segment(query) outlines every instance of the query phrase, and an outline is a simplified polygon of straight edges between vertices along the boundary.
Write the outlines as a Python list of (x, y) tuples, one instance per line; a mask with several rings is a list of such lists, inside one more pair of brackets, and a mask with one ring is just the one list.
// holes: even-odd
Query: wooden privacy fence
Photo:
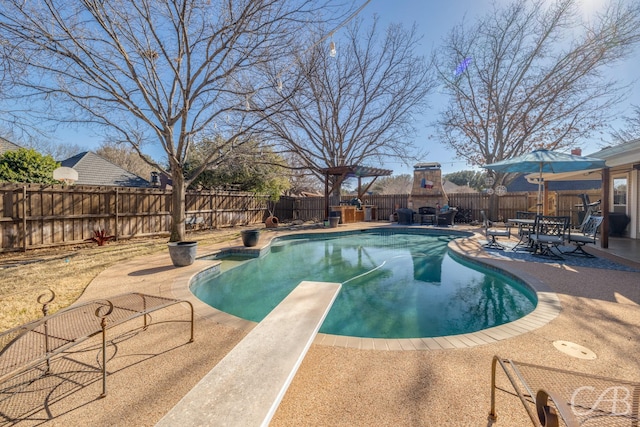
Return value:
[[(549, 215), (570, 216), (572, 224), (578, 224), (578, 211), (581, 211), (582, 202), (578, 195), (587, 193), (592, 201), (598, 200), (601, 196), (600, 190), (565, 190), (561, 191), (552, 191), (548, 192)], [(518, 211), (536, 211), (537, 196), (537, 192), (514, 192), (498, 197), (499, 208), (498, 209), (498, 218), (491, 218), (495, 220), (503, 221), (510, 218), (515, 218)], [(478, 193), (448, 193), (449, 205), (461, 209), (469, 210), (471, 220), (480, 221), (481, 217), (480, 210), (489, 211), (489, 195)]]
[[(31, 184), (0, 184), (0, 251), (12, 251), (79, 243), (91, 238), (95, 230), (103, 229), (120, 239), (133, 237), (169, 235), (171, 223), (171, 190), (138, 188), (45, 185)], [(268, 213), (267, 196), (236, 192), (199, 191), (186, 193), (186, 217), (197, 229), (212, 229), (243, 224), (255, 224), (263, 222)], [(300, 220), (305, 221), (322, 221), (325, 216), (324, 197), (282, 197), (275, 207), (274, 214), (282, 221)], [(489, 196), (477, 193), (469, 194), (453, 193), (448, 195), (450, 204), (464, 212), (464, 221), (481, 220), (480, 211), (489, 208)], [(376, 220), (387, 220), (396, 209), (410, 207), (417, 211), (419, 206), (409, 206), (409, 194), (396, 195), (368, 195), (363, 203), (376, 206)], [(499, 199), (499, 219), (513, 218), (518, 210), (526, 210), (535, 205), (535, 193), (507, 193)], [(571, 216), (573, 225), (577, 223), (581, 191), (550, 192), (550, 205), (555, 207), (555, 214)], [(599, 190), (586, 191), (593, 202), (600, 198)], [(342, 201), (350, 201), (354, 196), (343, 196)]]
[[(274, 213), (280, 220), (322, 221), (325, 217), (325, 198), (320, 196), (318, 197), (281, 197), (277, 204)], [(408, 193), (398, 195), (368, 195), (366, 199), (362, 200), (363, 204), (377, 206), (377, 220), (388, 220), (390, 216), (398, 208), (407, 207), (409, 197)], [(341, 196), (341, 201), (350, 201), (354, 196)]]
[[(275, 215), (282, 221), (292, 220), (315, 221), (323, 220), (325, 215), (324, 204), (324, 197), (307, 197), (303, 198), (291, 197), (282, 197), (276, 206)], [(552, 214), (570, 216), (573, 224), (577, 223), (580, 200), (578, 194), (587, 193), (592, 201), (598, 200), (600, 196), (600, 190), (590, 190), (588, 191), (569, 191), (549, 192), (549, 204), (552, 208)], [(489, 210), (489, 196), (481, 193), (452, 193), (448, 196), (450, 205), (464, 211), (467, 221), (481, 221), (480, 210)], [(499, 217), (495, 220), (503, 220), (516, 217), (516, 211), (535, 210), (537, 192), (516, 192), (499, 197)], [(391, 214), (398, 208), (405, 208), (409, 207), (416, 211), (421, 206), (409, 206), (410, 197), (407, 193), (400, 195), (368, 195), (362, 203), (377, 206), (377, 220), (388, 220)], [(354, 196), (342, 196), (341, 201), (350, 201)]]
[[(70, 244), (82, 242), (94, 236), (94, 230), (104, 229), (117, 238), (128, 238), (136, 236), (151, 236), (168, 235), (171, 225), (171, 190), (138, 188), (46, 185), (32, 184), (0, 184), (0, 251), (11, 251)], [(266, 197), (249, 193), (201, 191), (186, 193), (186, 219), (198, 219), (194, 223), (199, 228), (213, 228), (262, 222), (266, 211)]]

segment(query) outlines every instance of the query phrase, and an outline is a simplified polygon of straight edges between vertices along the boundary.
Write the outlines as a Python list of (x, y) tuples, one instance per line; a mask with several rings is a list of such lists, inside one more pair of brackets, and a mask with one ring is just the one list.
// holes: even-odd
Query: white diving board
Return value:
[(160, 427), (213, 425), (218, 426), (267, 426), (269, 423), (341, 288), (340, 283), (313, 282), (303, 281), (262, 321), (239, 343), (187, 394), (155, 425)]

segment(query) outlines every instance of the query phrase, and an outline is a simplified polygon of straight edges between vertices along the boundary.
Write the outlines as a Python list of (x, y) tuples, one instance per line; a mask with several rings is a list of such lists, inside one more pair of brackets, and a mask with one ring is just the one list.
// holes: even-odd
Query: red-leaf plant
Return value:
[(109, 235), (109, 232), (105, 229), (97, 229), (99, 230), (94, 230), (94, 236), (89, 240), (94, 241), (99, 245), (97, 246), (102, 246), (107, 242), (116, 238), (112, 235)]

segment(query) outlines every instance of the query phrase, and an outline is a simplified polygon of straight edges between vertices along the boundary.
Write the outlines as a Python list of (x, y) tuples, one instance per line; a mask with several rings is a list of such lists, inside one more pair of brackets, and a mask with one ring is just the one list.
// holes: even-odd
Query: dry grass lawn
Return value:
[[(140, 256), (166, 250), (167, 237), (136, 239), (108, 243), (103, 246), (92, 243), (57, 248), (32, 250), (25, 252), (0, 253), (0, 332), (42, 316), (41, 305), (37, 303), (38, 296), (50, 289), (57, 295), (48, 312), (52, 313), (75, 302), (89, 284), (101, 271), (118, 262)], [(189, 240), (196, 240), (202, 244), (212, 244), (234, 239), (240, 236), (240, 228), (230, 228), (212, 231), (189, 233)]]

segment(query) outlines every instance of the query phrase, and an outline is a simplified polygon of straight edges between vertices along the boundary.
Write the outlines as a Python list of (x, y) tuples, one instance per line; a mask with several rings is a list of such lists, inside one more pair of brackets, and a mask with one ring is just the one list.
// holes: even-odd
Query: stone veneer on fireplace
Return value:
[(431, 206), (432, 207), (448, 205), (448, 198), (444, 190), (442, 183), (441, 164), (435, 163), (421, 163), (414, 165), (414, 174), (413, 185), (409, 201), (409, 208), (416, 211), (421, 207)]

